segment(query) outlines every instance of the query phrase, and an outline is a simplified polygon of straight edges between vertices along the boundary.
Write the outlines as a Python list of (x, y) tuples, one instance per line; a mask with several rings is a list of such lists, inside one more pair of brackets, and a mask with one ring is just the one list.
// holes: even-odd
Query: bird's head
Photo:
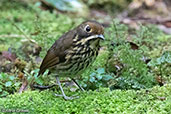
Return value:
[(86, 44), (91, 45), (89, 46), (94, 46), (98, 45), (100, 40), (104, 40), (104, 34), (103, 36), (104, 32), (104, 27), (99, 23), (95, 21), (88, 21), (84, 22), (77, 27), (77, 35), (78, 35), (77, 39), (74, 39), (78, 41), (76, 42), (79, 43), (79, 42), (83, 44), (83, 45)]

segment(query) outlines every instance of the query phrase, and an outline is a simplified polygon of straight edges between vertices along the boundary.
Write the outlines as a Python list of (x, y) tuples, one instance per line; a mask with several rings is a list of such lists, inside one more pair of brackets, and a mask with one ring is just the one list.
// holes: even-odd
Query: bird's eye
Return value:
[(91, 28), (88, 24), (85, 28), (85, 31), (89, 33), (90, 31), (91, 33)]

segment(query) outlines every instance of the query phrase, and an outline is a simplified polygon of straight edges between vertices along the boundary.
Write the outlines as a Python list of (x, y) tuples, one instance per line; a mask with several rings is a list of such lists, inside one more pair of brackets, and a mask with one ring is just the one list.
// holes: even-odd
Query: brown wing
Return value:
[(72, 30), (66, 33), (57, 40), (55, 42), (52, 46), (48, 51), (45, 57), (44, 58), (42, 63), (40, 67), (39, 75), (44, 73), (45, 71), (45, 70), (58, 64), (65, 61), (65, 57), (67, 53), (67, 50), (72, 47), (73, 37), (77, 36), (76, 35), (76, 31), (74, 30)]

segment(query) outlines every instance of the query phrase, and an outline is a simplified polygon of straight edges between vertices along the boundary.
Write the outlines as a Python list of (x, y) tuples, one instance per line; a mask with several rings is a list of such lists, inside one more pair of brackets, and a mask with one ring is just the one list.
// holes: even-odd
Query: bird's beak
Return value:
[(87, 40), (90, 40), (99, 38), (103, 40), (106, 39), (103, 37), (105, 36), (101, 34), (99, 35), (93, 35), (88, 37)]
[(97, 35), (97, 37), (103, 40), (105, 40), (104, 35), (100, 34), (101, 35)]

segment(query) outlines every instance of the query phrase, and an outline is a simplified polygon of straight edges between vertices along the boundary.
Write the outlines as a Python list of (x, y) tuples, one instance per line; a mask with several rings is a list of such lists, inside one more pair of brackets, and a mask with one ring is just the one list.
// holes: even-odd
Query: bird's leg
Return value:
[(75, 98), (78, 98), (78, 96), (76, 97), (70, 97), (66, 96), (61, 85), (60, 81), (58, 77), (56, 77), (57, 84), (58, 84), (62, 93), (62, 95), (60, 95), (54, 94), (57, 96), (63, 96), (65, 100), (71, 100)]
[(71, 78), (71, 79), (79, 88), (80, 89), (83, 91), (85, 91), (77, 82), (75, 79)]

